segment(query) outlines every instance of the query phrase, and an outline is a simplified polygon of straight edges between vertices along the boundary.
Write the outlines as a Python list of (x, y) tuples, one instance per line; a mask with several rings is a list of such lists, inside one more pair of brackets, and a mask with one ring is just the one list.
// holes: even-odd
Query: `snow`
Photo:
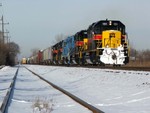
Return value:
[[(28, 65), (24, 65), (28, 68), (34, 71), (39, 74), (46, 79), (61, 87), (75, 95), (94, 106), (107, 113), (149, 113), (150, 111), (150, 72), (138, 71), (113, 70), (107, 69), (96, 69), (82, 68), (68, 67), (50, 66)], [(52, 107), (53, 107), (52, 113), (63, 113), (61, 112), (68, 113), (88, 113), (88, 110), (82, 108), (82, 106), (77, 105), (69, 98), (62, 96), (60, 92), (56, 91), (41, 81), (37, 77), (33, 77), (33, 75), (24, 68), (22, 66), (19, 70), (19, 73), (17, 79), (16, 87), (10, 109), (9, 108), (10, 113), (33, 113), (33, 110), (37, 110), (32, 108), (33, 104), (38, 97), (43, 100), (45, 99), (53, 103)], [(0, 86), (0, 98), (2, 98), (1, 94), (2, 88), (6, 86), (3, 82)], [(2, 76), (4, 72), (4, 69), (0, 71), (0, 81)], [(11, 71), (9, 72), (11, 76)]]
[[(42, 81), (37, 77), (23, 67), (20, 67), (15, 85), (15, 87), (12, 98), (11, 103), (7, 112), (10, 113), (44, 113), (45, 111), (49, 112), (53, 111), (53, 113), (59, 113), (63, 111), (63, 112), (68, 113), (81, 113), (79, 112), (92, 113), (86, 108), (85, 108), (71, 99), (67, 96), (63, 94), (57, 90), (50, 86), (46, 83)], [(12, 76), (14, 75), (10, 73), (11, 77)], [(2, 72), (3, 74), (6, 72)], [(4, 92), (7, 92), (7, 88), (6, 91)], [(2, 85), (3, 87), (3, 84)], [(2, 103), (2, 100), (1, 101)]]
[(17, 69), (18, 68), (12, 67), (6, 67), (8, 66), (5, 67), (0, 70), (0, 107), (1, 105), (3, 100), (7, 92), (7, 90), (8, 90), (14, 76)]
[(101, 48), (104, 49), (103, 52), (102, 56), (101, 54), (100, 57), (100, 61), (104, 63), (105, 64), (113, 64), (120, 65), (124, 65), (125, 57), (126, 57), (128, 56), (125, 56), (124, 49), (124, 48), (121, 44), (117, 49), (113, 49), (108, 47), (106, 48)]

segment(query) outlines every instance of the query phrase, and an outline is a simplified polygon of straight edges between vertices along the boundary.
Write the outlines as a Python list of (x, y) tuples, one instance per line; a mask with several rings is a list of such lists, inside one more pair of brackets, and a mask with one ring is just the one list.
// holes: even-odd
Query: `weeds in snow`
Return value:
[(53, 111), (53, 105), (54, 107), (53, 103), (53, 99), (49, 100), (47, 98), (41, 99), (39, 97), (36, 99), (35, 100), (32, 105), (33, 111), (33, 113), (51, 113), (52, 109)]

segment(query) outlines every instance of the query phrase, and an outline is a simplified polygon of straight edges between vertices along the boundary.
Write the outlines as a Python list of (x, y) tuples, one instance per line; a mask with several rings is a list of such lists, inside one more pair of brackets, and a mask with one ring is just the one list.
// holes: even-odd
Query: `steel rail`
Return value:
[(79, 67), (84, 68), (90, 68), (103, 69), (109, 69), (118, 70), (122, 70), (135, 71), (150, 71), (150, 67), (146, 67), (134, 66), (135, 67), (131, 66), (111, 66), (105, 65), (107, 66), (92, 65), (81, 66), (77, 66), (73, 65), (75, 66), (69, 66), (72, 67), (76, 67), (81, 68)]
[(93, 112), (94, 113), (104, 113), (104, 112), (93, 106), (84, 101), (76, 96), (67, 91), (62, 88), (60, 88), (60, 87), (45, 79), (36, 73), (32, 71), (26, 67), (25, 68), (38, 77), (42, 80), (44, 81), (56, 89), (60, 91), (71, 98), (78, 103), (83, 106), (87, 108)]
[(2, 65), (1, 64), (0, 69), (1, 69), (6, 66)]
[(149, 67), (147, 66), (148, 67), (140, 66), (125, 66), (127, 65), (123, 66), (117, 66), (107, 65), (103, 66), (96, 64), (95, 65), (93, 64), (94, 65), (90, 64), (80, 65), (75, 64), (69, 65), (65, 65), (59, 64), (61, 65), (57, 64), (59, 65), (49, 65), (51, 66), (55, 66), (66, 67), (70, 67), (85, 68), (89, 68), (104, 69), (109, 69), (118, 70), (122, 70), (137, 71), (148, 71), (149, 73), (150, 69), (150, 65)]
[(17, 75), (18, 75), (19, 67), (18, 65), (18, 67), (14, 77), (13, 78), (11, 83), (9, 87), (5, 97), (4, 98), (4, 99), (0, 108), (0, 113), (5, 113), (7, 110), (9, 102), (11, 98), (11, 96), (13, 92), (14, 87)]

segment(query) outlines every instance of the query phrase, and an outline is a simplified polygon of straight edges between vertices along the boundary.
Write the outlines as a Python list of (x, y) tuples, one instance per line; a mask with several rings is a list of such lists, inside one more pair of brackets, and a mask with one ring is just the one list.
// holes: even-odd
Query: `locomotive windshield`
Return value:
[(125, 26), (119, 21), (101, 21), (97, 23), (93, 26), (95, 28), (93, 29), (95, 34), (100, 34), (103, 32), (101, 31), (112, 30), (117, 30), (121, 31), (122, 34), (125, 34)]
[(76, 41), (83, 41), (84, 38), (87, 38), (87, 31), (83, 31), (85, 30), (78, 32), (75, 37), (76, 37)]

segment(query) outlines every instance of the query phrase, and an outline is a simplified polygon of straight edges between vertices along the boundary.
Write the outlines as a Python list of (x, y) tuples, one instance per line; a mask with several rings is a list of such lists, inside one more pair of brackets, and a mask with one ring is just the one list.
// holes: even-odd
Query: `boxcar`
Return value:
[(42, 57), (43, 55), (43, 64), (49, 65), (50, 63), (51, 65), (52, 59), (52, 49), (53, 48), (50, 47), (46, 48), (44, 51), (43, 49), (42, 55), (43, 53)]
[(26, 64), (27, 63), (27, 59), (26, 58), (22, 58), (21, 63), (22, 64)]

